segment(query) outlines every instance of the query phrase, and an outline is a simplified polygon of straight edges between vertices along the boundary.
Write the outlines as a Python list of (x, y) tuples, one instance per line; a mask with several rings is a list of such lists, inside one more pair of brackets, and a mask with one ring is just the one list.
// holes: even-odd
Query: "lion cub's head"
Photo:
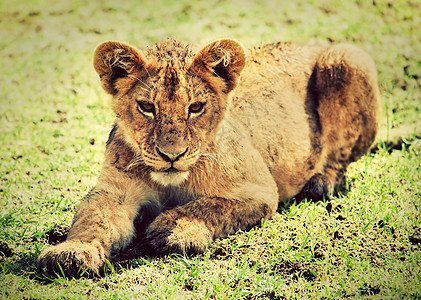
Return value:
[(104, 90), (114, 97), (113, 108), (117, 118), (117, 123), (124, 133), (126, 141), (138, 156), (138, 161), (150, 168), (152, 179), (164, 185), (178, 185), (186, 180), (192, 167), (206, 153), (208, 146), (212, 143), (215, 131), (223, 116), (229, 102), (229, 94), (237, 85), (240, 73), (245, 65), (245, 52), (243, 46), (236, 41), (228, 39), (222, 39), (210, 43), (194, 55), (189, 47), (176, 41), (169, 41), (156, 45), (145, 53), (127, 44), (111, 41), (100, 44), (94, 53), (94, 67), (100, 77)]

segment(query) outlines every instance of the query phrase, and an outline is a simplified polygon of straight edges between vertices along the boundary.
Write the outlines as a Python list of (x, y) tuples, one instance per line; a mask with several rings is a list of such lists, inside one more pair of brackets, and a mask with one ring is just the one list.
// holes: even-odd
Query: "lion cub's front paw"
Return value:
[(152, 222), (147, 231), (147, 239), (151, 247), (153, 252), (152, 254), (163, 254), (173, 252), (184, 254), (185, 253), (201, 253), (205, 251), (208, 245), (212, 240), (212, 234), (211, 232), (202, 220), (191, 218), (184, 216), (178, 218), (174, 212), (167, 212), (159, 216)]
[(90, 242), (76, 241), (67, 241), (55, 246), (51, 246), (43, 250), (40, 255), (38, 261), (40, 270), (46, 270), (50, 275), (71, 277), (90, 276), (100, 275), (106, 257), (102, 245), (97, 241)]

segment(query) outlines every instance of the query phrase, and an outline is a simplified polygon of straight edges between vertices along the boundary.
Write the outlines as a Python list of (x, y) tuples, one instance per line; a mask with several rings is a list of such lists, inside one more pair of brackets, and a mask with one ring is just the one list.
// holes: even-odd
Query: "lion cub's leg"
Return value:
[(372, 58), (357, 47), (350, 45), (337, 45), (325, 51), (318, 59), (315, 69), (315, 83), (318, 96), (318, 110), (321, 128), (321, 139), (325, 162), (323, 171), (313, 176), (304, 188), (302, 193), (316, 200), (320, 199), (332, 193), (334, 189), (341, 181), (348, 165), (366, 153), (374, 141), (377, 131), (377, 120), (379, 101), (376, 70)]
[(154, 254), (163, 254), (171, 252), (186, 253), (199, 253), (203, 252), (211, 241), (217, 238), (221, 238), (234, 233), (240, 229), (245, 230), (260, 223), (264, 219), (270, 218), (274, 212), (269, 206), (263, 203), (252, 202), (246, 203), (242, 201), (227, 199), (216, 197), (204, 197), (187, 204), (165, 212), (160, 215), (152, 222), (147, 231), (147, 238)]
[(48, 247), (42, 251), (39, 257), (39, 268), (44, 268), (51, 274), (63, 275), (74, 278), (82, 273), (89, 275), (99, 275), (103, 270), (103, 266), (111, 251), (124, 247), (132, 240), (134, 233), (134, 227), (133, 222), (141, 205), (154, 205), (147, 196), (147, 187), (141, 182), (133, 180), (115, 170), (114, 174), (108, 174), (100, 179), (97, 185), (84, 199), (78, 207), (67, 240), (60, 244)]
[(309, 179), (309, 180), (298, 194), (293, 197), (297, 200), (300, 201), (304, 199), (311, 199), (314, 201), (318, 201), (324, 198), (329, 198), (331, 193), (329, 189), (328, 182), (326, 176), (320, 173), (317, 173)]
[(213, 197), (205, 196), (186, 204), (164, 212), (157, 217), (151, 224), (147, 230), (147, 239), (154, 254), (164, 254), (169, 252), (188, 253), (199, 253), (203, 252), (211, 241), (218, 238), (223, 238), (240, 230), (246, 230), (256, 225), (261, 224), (261, 221), (270, 218), (276, 211), (278, 204), (278, 197), (276, 185), (272, 178), (268, 178), (266, 182), (262, 183), (258, 183), (246, 182), (236, 190), (230, 192), (231, 198)]

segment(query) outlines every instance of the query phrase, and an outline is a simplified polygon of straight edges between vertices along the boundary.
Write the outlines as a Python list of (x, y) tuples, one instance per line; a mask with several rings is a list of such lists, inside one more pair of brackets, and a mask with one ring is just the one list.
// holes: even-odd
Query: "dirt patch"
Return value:
[(409, 237), (409, 241), (413, 244), (420, 244), (421, 242), (421, 231), (419, 230)]
[(313, 270), (309, 268), (309, 266), (303, 263), (299, 262), (294, 262), (287, 260), (277, 263), (273, 264), (270, 269), (263, 269), (258, 268), (257, 272), (260, 273), (264, 272), (274, 274), (274, 275), (291, 276), (295, 280), (302, 277), (308, 281), (313, 281), (317, 278), (317, 273)]
[(380, 293), (380, 287), (376, 285), (377, 286), (373, 286), (368, 284), (364, 284), (364, 287), (360, 288), (359, 291), (359, 292), (361, 296), (376, 295)]
[(9, 257), (11, 257), (13, 255), (13, 251), (6, 242), (1, 242), (0, 245), (0, 256)]
[(250, 295), (245, 297), (244, 299), (249, 300), (266, 299), (273, 300), (277, 300), (286, 299), (286, 297), (277, 295), (275, 291), (265, 291), (256, 295)]

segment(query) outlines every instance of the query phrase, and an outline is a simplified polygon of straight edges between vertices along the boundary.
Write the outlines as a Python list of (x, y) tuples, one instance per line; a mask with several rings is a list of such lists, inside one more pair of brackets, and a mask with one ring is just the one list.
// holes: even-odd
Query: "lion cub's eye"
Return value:
[(147, 115), (150, 114), (155, 114), (155, 107), (153, 103), (146, 101), (137, 101), (139, 111)]
[(194, 114), (198, 114), (202, 112), (204, 108), (205, 104), (204, 102), (196, 102), (192, 104), (189, 107), (189, 114), (193, 113)]

